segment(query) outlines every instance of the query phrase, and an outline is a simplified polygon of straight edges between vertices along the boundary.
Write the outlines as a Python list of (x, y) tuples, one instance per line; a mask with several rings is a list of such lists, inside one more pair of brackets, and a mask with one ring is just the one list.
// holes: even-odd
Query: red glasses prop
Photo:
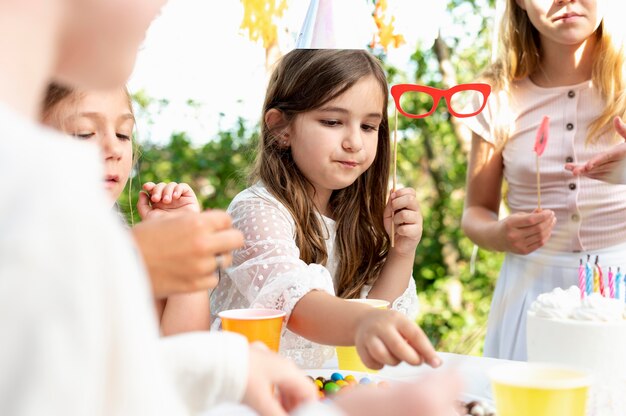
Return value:
[[(410, 118), (423, 118), (432, 114), (437, 107), (441, 98), (445, 98), (449, 112), (453, 116), (461, 118), (474, 116), (480, 113), (484, 108), (491, 90), (490, 85), (482, 83), (471, 83), (467, 84), (461, 84), (445, 90), (427, 86), (411, 84), (399, 84), (391, 86), (391, 94), (395, 102), (396, 107), (401, 114)], [(428, 100), (432, 100), (432, 105), (429, 111), (413, 114), (418, 111), (405, 110), (401, 103), (401, 99), (404, 94), (406, 98), (413, 97), (422, 101), (426, 98)], [(471, 107), (467, 106), (469, 97), (479, 93), (480, 105), (479, 109), (469, 113)]]

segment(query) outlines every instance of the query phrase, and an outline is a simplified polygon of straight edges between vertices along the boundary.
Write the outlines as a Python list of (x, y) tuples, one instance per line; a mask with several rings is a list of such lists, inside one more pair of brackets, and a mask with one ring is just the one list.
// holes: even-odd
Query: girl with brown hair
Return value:
[[(371, 368), (405, 361), (415, 364), (425, 361), (438, 366), (439, 360), (426, 336), (415, 322), (418, 303), (412, 272), (416, 247), (421, 237), (422, 220), (414, 189), (400, 189), (387, 196), (390, 159), (389, 128), (387, 114), (388, 92), (385, 74), (377, 59), (364, 50), (325, 50), (297, 49), (284, 56), (272, 74), (266, 94), (256, 163), (251, 176), (252, 186), (235, 197), (228, 210), (235, 226), (244, 233), (245, 246), (233, 254), (233, 266), (224, 273), (212, 300), (212, 314), (227, 309), (251, 307), (279, 308), (287, 312), (287, 328), (281, 340), (281, 351), (304, 367), (319, 367), (334, 354), (332, 348), (320, 345), (355, 345), (364, 363)], [(392, 306), (392, 311), (383, 311), (344, 300), (365, 297), (388, 300)], [(395, 224), (395, 245), (390, 246), (391, 221)]]

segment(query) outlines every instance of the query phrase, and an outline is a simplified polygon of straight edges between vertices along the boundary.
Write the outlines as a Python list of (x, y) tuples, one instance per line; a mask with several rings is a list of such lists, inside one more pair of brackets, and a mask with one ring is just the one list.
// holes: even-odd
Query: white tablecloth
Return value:
[[(448, 353), (438, 353), (443, 361), (443, 365), (438, 369), (433, 369), (425, 365), (415, 367), (407, 364), (403, 363), (395, 367), (384, 367), (378, 374), (383, 377), (391, 378), (401, 380), (408, 380), (418, 378), (431, 371), (442, 371), (439, 369), (455, 369), (461, 375), (464, 385), (464, 392), (472, 396), (485, 399), (492, 400), (492, 393), (488, 375), (489, 370), (495, 366), (511, 362), (512, 361), (484, 357), (463, 355)], [(242, 405), (226, 404), (217, 407), (210, 412), (205, 416), (253, 416), (257, 414)], [(324, 368), (331, 370), (337, 368), (336, 358), (325, 363)]]

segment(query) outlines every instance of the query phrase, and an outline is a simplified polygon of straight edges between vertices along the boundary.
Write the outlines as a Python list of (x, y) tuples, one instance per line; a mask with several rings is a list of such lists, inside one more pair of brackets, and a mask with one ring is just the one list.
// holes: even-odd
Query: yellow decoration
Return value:
[(372, 48), (377, 44), (383, 47), (386, 52), (387, 48), (391, 45), (396, 48), (405, 42), (403, 35), (394, 33), (395, 29), (394, 25), (395, 17), (393, 16), (387, 15), (387, 0), (377, 0), (373, 14), (374, 20), (378, 29), (378, 33), (376, 37), (372, 42), (371, 46)]
[(281, 17), (287, 8), (287, 0), (240, 0), (244, 9), (244, 13), (240, 29), (248, 32), (248, 36), (253, 41), (257, 41), (262, 38), (263, 45), (266, 49), (277, 41), (277, 28), (274, 20)]

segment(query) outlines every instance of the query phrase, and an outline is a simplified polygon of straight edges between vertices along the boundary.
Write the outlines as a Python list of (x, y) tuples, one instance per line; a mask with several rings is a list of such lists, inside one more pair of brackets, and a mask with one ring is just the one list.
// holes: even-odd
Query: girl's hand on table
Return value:
[(356, 329), (355, 340), (356, 349), (365, 365), (373, 369), (379, 369), (386, 365), (394, 366), (402, 362), (406, 362), (412, 365), (420, 365), (423, 361), (433, 367), (438, 367), (441, 362), (428, 338), (419, 326), (400, 313), (394, 310), (387, 310), (371, 309), (365, 316)]

